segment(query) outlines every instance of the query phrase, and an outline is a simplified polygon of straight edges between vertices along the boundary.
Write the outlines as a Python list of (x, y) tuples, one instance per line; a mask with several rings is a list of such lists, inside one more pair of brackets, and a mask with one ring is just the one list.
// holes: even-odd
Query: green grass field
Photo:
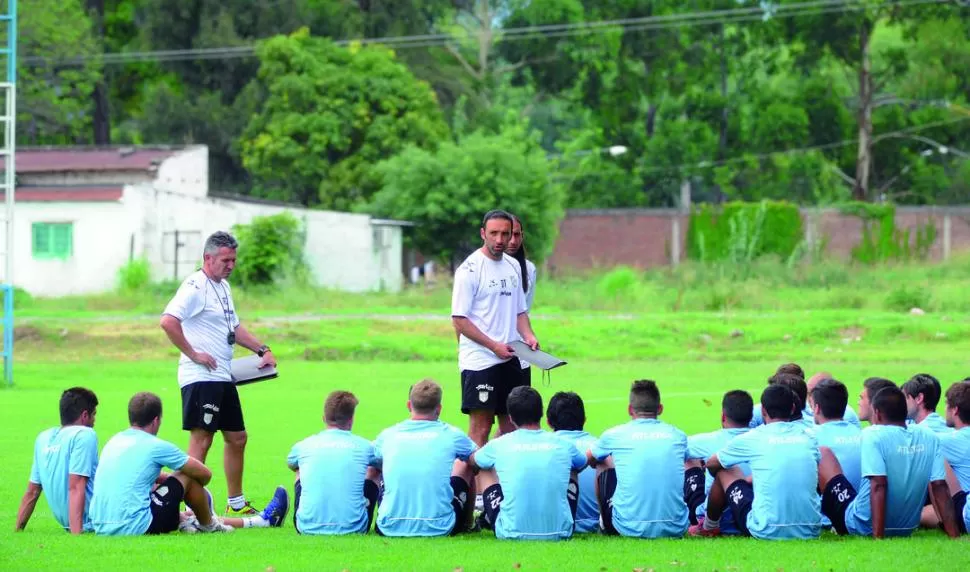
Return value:
[[(920, 532), (914, 538), (880, 541), (824, 535), (821, 540), (772, 543), (743, 539), (693, 539), (652, 541), (582, 536), (557, 544), (501, 542), (484, 534), (445, 539), (403, 540), (374, 537), (326, 538), (297, 536), (290, 521), (281, 530), (240, 530), (228, 536), (172, 536), (161, 538), (73, 538), (57, 528), (42, 497), (27, 532), (13, 534), (16, 510), (27, 481), (33, 440), (38, 432), (57, 423), (57, 397), (69, 385), (85, 385), (96, 391), (101, 401), (96, 428), (101, 444), (126, 425), (126, 402), (135, 391), (148, 390), (161, 394), (167, 410), (160, 436), (186, 448), (188, 435), (180, 430), (180, 400), (175, 376), (176, 358), (153, 317), (140, 319), (129, 309), (109, 321), (94, 312), (77, 312), (70, 321), (47, 320), (40, 310), (17, 326), (16, 387), (0, 391), (3, 418), (0, 442), (5, 468), (0, 484), (0, 570), (64, 569), (82, 564), (107, 570), (200, 568), (242, 570), (420, 570), (638, 570), (810, 570), (875, 569), (903, 566), (908, 570), (957, 569), (967, 558), (967, 539), (948, 540), (939, 532)], [(868, 309), (809, 309), (673, 312), (668, 308), (610, 317), (607, 308), (537, 312), (533, 323), (545, 347), (571, 362), (554, 373), (547, 387), (534, 375), (534, 384), (547, 400), (557, 390), (577, 390), (586, 400), (589, 430), (595, 434), (624, 421), (626, 393), (632, 379), (652, 378), (660, 384), (666, 419), (691, 434), (718, 428), (720, 396), (728, 389), (745, 388), (757, 398), (766, 379), (780, 363), (796, 360), (809, 372), (828, 370), (850, 387), (853, 406), (863, 378), (879, 374), (900, 382), (921, 370), (935, 374), (945, 386), (970, 374), (965, 364), (970, 315), (954, 309), (915, 316), (874, 306)], [(287, 309), (279, 307), (248, 324), (273, 346), (280, 361), (281, 378), (240, 388), (250, 434), (244, 487), (249, 497), (262, 506), (276, 485), (293, 483), (284, 459), (292, 443), (320, 429), (323, 399), (331, 389), (351, 389), (361, 398), (354, 432), (369, 438), (404, 417), (407, 386), (428, 376), (445, 386), (443, 419), (465, 429), (468, 423), (458, 411), (458, 382), (453, 335), (440, 294), (437, 304), (426, 306), (397, 301), (384, 307), (409, 309), (412, 316), (359, 317), (370, 309), (362, 305), (330, 318), (278, 318)], [(219, 505), (225, 502), (225, 481), (221, 465), (222, 448), (217, 439), (207, 463), (216, 473), (210, 486)]]

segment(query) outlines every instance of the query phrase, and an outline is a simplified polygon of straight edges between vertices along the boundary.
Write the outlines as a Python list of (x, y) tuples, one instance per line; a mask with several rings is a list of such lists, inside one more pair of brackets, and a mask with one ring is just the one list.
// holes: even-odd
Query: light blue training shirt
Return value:
[(35, 441), (33, 458), (29, 481), (41, 487), (54, 518), (66, 530), (70, 530), (69, 513), (69, 489), (70, 475), (87, 477), (82, 525), (82, 530), (87, 533), (93, 530), (90, 520), (89, 508), (94, 488), (94, 478), (98, 464), (98, 441), (95, 431), (90, 427), (79, 425), (50, 428), (40, 433)]
[(374, 447), (368, 440), (341, 429), (326, 429), (295, 444), (287, 456), (287, 465), (299, 469), (301, 490), (298, 508), (296, 512), (296, 523), (301, 534), (335, 535), (368, 532), (368, 501), (364, 495), (364, 483), (368, 465), (375, 461)]
[(148, 531), (152, 520), (150, 508), (152, 488), (164, 467), (176, 472), (185, 465), (190, 457), (175, 445), (139, 429), (129, 428), (113, 436), (104, 447), (96, 474), (94, 490), (90, 510), (93, 527), (97, 535), (142, 535)]

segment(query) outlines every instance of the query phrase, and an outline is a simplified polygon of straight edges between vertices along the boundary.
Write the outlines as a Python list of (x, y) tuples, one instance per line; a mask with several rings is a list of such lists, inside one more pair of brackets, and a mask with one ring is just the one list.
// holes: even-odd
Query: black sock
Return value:
[(567, 499), (574, 522), (576, 516), (578, 505), (579, 490), (578, 481), (574, 478), (570, 478), (567, 489)]
[(501, 502), (504, 498), (500, 484), (495, 484), (486, 488), (483, 493), (483, 497), (485, 521), (490, 528), (494, 528), (500, 509)]
[(696, 513), (696, 509), (704, 503), (706, 499), (704, 468), (698, 467), (693, 467), (685, 471), (684, 484), (684, 500), (688, 507), (690, 523), (694, 525), (698, 524)]

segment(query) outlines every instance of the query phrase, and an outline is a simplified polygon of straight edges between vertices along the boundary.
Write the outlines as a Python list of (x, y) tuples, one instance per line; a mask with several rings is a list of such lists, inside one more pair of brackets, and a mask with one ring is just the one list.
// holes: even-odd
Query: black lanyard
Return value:
[(228, 294), (223, 283), (221, 286), (226, 299), (226, 305), (224, 305), (215, 288), (210, 279), (207, 278), (207, 283), (212, 286), (212, 288), (216, 294), (217, 301), (218, 301), (223, 312), (223, 316), (225, 320), (228, 329), (227, 342), (230, 346), (235, 344), (235, 332), (233, 328), (229, 317), (230, 309)]

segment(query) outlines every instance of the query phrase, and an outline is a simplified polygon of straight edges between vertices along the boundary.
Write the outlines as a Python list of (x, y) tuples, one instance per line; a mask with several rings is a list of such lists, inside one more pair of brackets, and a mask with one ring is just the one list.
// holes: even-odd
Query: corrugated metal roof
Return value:
[[(16, 202), (110, 202), (119, 200), (123, 197), (124, 186), (77, 186), (75, 187), (18, 187), (14, 197)], [(0, 200), (5, 199), (5, 193), (0, 192)]]
[(176, 153), (176, 149), (162, 148), (116, 147), (118, 148), (50, 147), (52, 148), (21, 148), (16, 151), (16, 169), (18, 173), (82, 172), (101, 171), (150, 171), (157, 167), (162, 161)]

